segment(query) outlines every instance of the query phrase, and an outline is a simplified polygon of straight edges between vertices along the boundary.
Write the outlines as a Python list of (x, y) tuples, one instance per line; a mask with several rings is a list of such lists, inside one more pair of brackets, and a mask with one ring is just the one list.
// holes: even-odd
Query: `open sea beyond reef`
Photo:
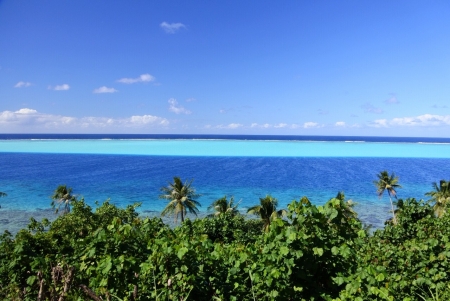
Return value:
[(109, 199), (120, 208), (139, 201), (143, 204), (137, 211), (147, 215), (158, 215), (167, 202), (158, 198), (161, 188), (178, 175), (183, 180), (194, 179), (193, 185), (201, 196), (198, 200), (202, 205), (200, 211), (204, 214), (212, 201), (225, 195), (235, 197), (243, 211), (259, 202), (259, 198), (269, 194), (279, 199), (279, 208), (286, 207), (291, 201), (306, 196), (315, 204), (320, 205), (336, 195), (338, 191), (344, 191), (347, 198), (357, 203), (355, 207), (362, 221), (379, 229), (390, 216), (390, 204), (387, 194), (379, 200), (373, 182), (380, 171), (387, 170), (396, 174), (403, 188), (398, 190), (399, 198), (414, 197), (428, 199), (424, 194), (432, 189), (432, 182), (450, 178), (450, 138), (343, 137), (307, 136), (141, 135), (38, 135), (0, 134), (0, 191), (7, 193), (7, 197), (0, 198), (0, 231), (8, 230), (14, 233), (27, 225), (29, 218), (56, 217), (50, 207), (50, 195), (58, 185), (64, 184), (73, 188), (74, 194), (84, 197), (87, 203), (95, 207), (95, 202)]

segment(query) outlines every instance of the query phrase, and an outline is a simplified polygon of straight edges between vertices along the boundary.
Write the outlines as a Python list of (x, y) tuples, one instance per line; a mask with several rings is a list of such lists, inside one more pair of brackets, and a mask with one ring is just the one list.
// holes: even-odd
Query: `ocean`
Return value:
[(242, 211), (259, 202), (259, 198), (270, 195), (278, 199), (280, 208), (286, 207), (292, 200), (307, 196), (314, 204), (321, 205), (341, 191), (356, 203), (355, 209), (364, 223), (376, 228), (383, 227), (384, 221), (391, 216), (388, 195), (378, 198), (373, 182), (380, 171), (387, 170), (396, 174), (403, 188), (398, 189), (398, 198), (414, 197), (427, 199), (424, 194), (432, 189), (432, 183), (444, 179), (450, 179), (450, 139), (446, 138), (351, 137), (299, 136), (189, 135), (76, 135), (0, 134), (0, 191), (7, 193), (7, 197), (0, 198), (0, 231), (8, 230), (14, 233), (26, 226), (30, 216), (55, 218), (50, 206), (50, 197), (57, 186), (63, 184), (73, 188), (74, 194), (85, 199), (91, 206), (108, 199), (118, 206), (123, 207), (136, 202), (143, 203), (138, 210), (141, 214), (157, 216), (167, 202), (158, 198), (161, 188), (178, 176), (183, 180), (193, 180), (193, 185), (201, 196), (197, 199), (202, 205), (199, 209), (205, 215), (207, 207), (216, 199), (225, 196), (234, 196)]

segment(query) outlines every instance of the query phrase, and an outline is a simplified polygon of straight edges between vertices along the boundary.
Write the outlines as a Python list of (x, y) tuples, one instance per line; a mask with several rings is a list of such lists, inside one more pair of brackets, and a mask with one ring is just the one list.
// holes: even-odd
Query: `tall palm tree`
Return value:
[(263, 230), (267, 232), (269, 229), (271, 223), (274, 219), (279, 218), (287, 214), (286, 210), (282, 209), (277, 211), (276, 208), (278, 204), (278, 200), (269, 195), (264, 198), (260, 198), (260, 205), (253, 206), (247, 210), (247, 213), (257, 215), (262, 219), (263, 223)]
[(398, 224), (397, 223), (395, 215), (395, 212), (391, 196), (397, 197), (396, 189), (401, 187), (398, 183), (398, 176), (397, 178), (393, 172), (390, 176), (387, 170), (381, 172), (376, 176), (378, 177), (378, 181), (374, 181), (374, 183), (377, 189), (377, 195), (378, 195), (380, 199), (386, 190), (388, 194), (390, 199), (390, 200), (392, 211), (394, 224)]
[(51, 206), (55, 209), (55, 213), (58, 213), (62, 205), (63, 209), (63, 214), (70, 212), (70, 206), (72, 201), (76, 200), (76, 198), (72, 193), (72, 188), (68, 187), (65, 185), (59, 185), (51, 197), (52, 199)]
[(219, 199), (218, 199), (211, 204), (208, 208), (209, 211), (213, 210), (216, 212), (212, 215), (217, 216), (222, 214), (226, 214), (235, 215), (239, 213), (237, 209), (237, 208), (239, 204), (240, 203), (234, 204), (234, 197), (231, 197), (229, 201), (228, 201), (226, 196), (223, 197)]
[(446, 210), (447, 205), (450, 204), (450, 181), (440, 180), (439, 187), (435, 181), (433, 184), (434, 191), (432, 191), (428, 192), (424, 195), (431, 196), (431, 200), (429, 201), (434, 201), (434, 206), (433, 206), (435, 213), (437, 217), (442, 217)]
[(174, 182), (169, 184), (167, 187), (162, 187), (161, 190), (164, 193), (159, 196), (162, 200), (163, 199), (169, 200), (169, 203), (161, 213), (162, 217), (168, 214), (175, 214), (175, 221), (177, 221), (180, 214), (182, 223), (188, 211), (196, 215), (199, 211), (197, 207), (202, 205), (197, 201), (193, 199), (200, 196), (195, 193), (195, 189), (191, 185), (193, 180), (183, 183), (179, 177), (174, 177)]

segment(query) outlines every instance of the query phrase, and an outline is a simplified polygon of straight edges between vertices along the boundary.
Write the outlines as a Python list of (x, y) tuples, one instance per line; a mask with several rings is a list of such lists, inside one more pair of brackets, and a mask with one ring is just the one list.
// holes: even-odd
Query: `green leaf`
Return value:
[(27, 282), (28, 285), (31, 286), (33, 285), (37, 278), (34, 274), (33, 276), (28, 277)]
[(337, 255), (339, 252), (339, 248), (335, 246), (333, 246), (331, 250), (333, 255)]
[(102, 271), (103, 274), (106, 275), (107, 275), (110, 270), (112, 266), (111, 258), (108, 258), (106, 261), (106, 263), (104, 269)]
[(287, 255), (289, 252), (289, 248), (285, 246), (281, 246), (283, 247), (280, 247), (280, 254), (283, 256)]
[(313, 251), (315, 255), (317, 255), (322, 256), (323, 254), (323, 250), (324, 249), (320, 248), (315, 247), (314, 249), (313, 247)]
[(333, 208), (329, 211), (331, 211), (331, 213), (329, 217), (330, 220), (332, 220), (337, 217), (338, 213), (339, 212), (335, 209)]
[(380, 282), (385, 280), (385, 275), (382, 273), (381, 273), (376, 276), (376, 280)]
[(183, 247), (179, 249), (177, 255), (179, 259), (183, 259), (181, 258), (188, 252), (188, 248), (184, 247)]

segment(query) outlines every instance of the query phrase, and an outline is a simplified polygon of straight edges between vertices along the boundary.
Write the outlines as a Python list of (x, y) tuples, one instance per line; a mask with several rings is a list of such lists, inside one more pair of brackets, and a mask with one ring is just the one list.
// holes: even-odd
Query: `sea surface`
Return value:
[(73, 192), (95, 208), (95, 201), (102, 202), (107, 199), (121, 207), (138, 202), (143, 203), (138, 211), (145, 215), (157, 215), (166, 206), (166, 201), (159, 199), (160, 189), (178, 175), (183, 180), (193, 180), (192, 184), (201, 195), (197, 200), (203, 205), (200, 209), (203, 215), (207, 214), (207, 208), (215, 199), (225, 196), (234, 196), (243, 212), (249, 207), (258, 203), (260, 198), (269, 194), (278, 199), (280, 208), (286, 207), (291, 201), (306, 196), (315, 204), (321, 205), (341, 191), (350, 199), (357, 203), (355, 208), (363, 222), (376, 228), (383, 227), (385, 220), (391, 217), (389, 196), (378, 198), (373, 182), (380, 171), (387, 170), (396, 174), (403, 188), (398, 189), (398, 198), (414, 197), (428, 199), (424, 194), (432, 189), (432, 182), (450, 178), (450, 138), (442, 138), (287, 136), (161, 135), (36, 135), (0, 134), (0, 191), (7, 193), (7, 197), (0, 198), (0, 231), (8, 230), (14, 233), (26, 226), (31, 215), (38, 219), (45, 217), (56, 218), (50, 207), (50, 197), (57, 186), (63, 184), (73, 188)]

